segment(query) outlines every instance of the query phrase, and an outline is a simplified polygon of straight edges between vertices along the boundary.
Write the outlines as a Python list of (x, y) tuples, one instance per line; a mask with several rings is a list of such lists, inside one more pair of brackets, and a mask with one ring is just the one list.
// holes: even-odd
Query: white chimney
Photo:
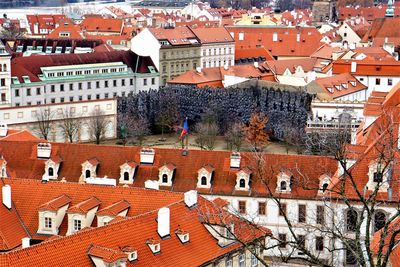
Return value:
[(161, 238), (168, 236), (170, 233), (170, 212), (169, 208), (165, 207), (160, 209), (159, 208), (158, 215), (158, 221), (157, 219), (158, 225), (158, 234), (159, 234)]
[(351, 63), (351, 73), (352, 73), (356, 72), (357, 68), (357, 62), (353, 61)]
[(277, 42), (278, 40), (278, 34), (279, 33), (275, 32), (273, 34), (273, 42)]
[(189, 191), (184, 193), (184, 201), (185, 203), (189, 208), (197, 204), (197, 200), (198, 196), (197, 195), (197, 191), (195, 190), (191, 190)]
[(297, 33), (296, 37), (296, 41), (299, 42), (300, 42), (301, 37), (300, 34), (301, 33)]
[(196, 67), (196, 69), (197, 73), (201, 73), (202, 72), (202, 68), (200, 67)]
[(226, 63), (224, 66), (224, 70), (228, 70), (229, 68), (229, 67)]
[(143, 148), (140, 153), (140, 163), (143, 164), (152, 164), (154, 163), (155, 151), (154, 149), (150, 148)]
[(234, 152), (231, 154), (230, 161), (230, 167), (233, 168), (240, 168), (240, 165), (241, 157), (239, 152)]
[(30, 238), (28, 237), (24, 237), (26, 238), (22, 238), (22, 248), (29, 248), (30, 246)]
[(146, 181), (145, 182), (145, 188), (150, 189), (152, 189), (159, 190), (159, 185), (158, 181), (148, 180)]
[(257, 68), (259, 67), (259, 63), (258, 62), (254, 62), (254, 67)]
[(2, 188), (2, 201), (5, 206), (9, 209), (11, 209), (12, 204), (11, 197), (11, 186), (9, 185), (4, 185)]
[(8, 129), (7, 124), (0, 124), (0, 137), (4, 137), (7, 136)]
[(37, 146), (37, 158), (46, 158), (46, 159), (50, 158), (51, 152), (51, 144), (49, 143), (38, 143)]

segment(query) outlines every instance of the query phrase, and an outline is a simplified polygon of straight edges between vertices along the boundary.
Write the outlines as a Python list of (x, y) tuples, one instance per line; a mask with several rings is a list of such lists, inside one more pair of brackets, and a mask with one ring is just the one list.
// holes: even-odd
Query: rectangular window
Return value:
[(55, 103), (55, 98), (51, 98), (51, 103)]
[(285, 203), (280, 203), (279, 216), (285, 216), (286, 214), (287, 204)]
[(298, 246), (301, 248), (305, 248), (305, 236), (303, 235), (298, 235)]
[(306, 205), (302, 204), (298, 206), (299, 210), (298, 217), (298, 222), (301, 223), (305, 223), (306, 221)]
[(316, 251), (323, 251), (324, 247), (323, 237), (316, 237), (316, 242), (315, 240), (316, 247)]
[(6, 94), (5, 93), (1, 93), (1, 101), (4, 102), (6, 101)]
[(74, 101), (74, 97), (72, 96), (70, 96), (69, 99), (70, 102), (73, 102)]
[(51, 229), (52, 227), (52, 218), (48, 217), (45, 217), (45, 223), (44, 227), (48, 229)]
[(27, 102), (27, 106), (31, 106), (31, 102)]
[(245, 256), (246, 255), (243, 254), (239, 255), (238, 262), (238, 266), (241, 267), (245, 267)]
[(78, 97), (79, 101), (82, 101), (83, 98), (84, 97), (80, 96)]
[(123, 97), (125, 97), (125, 92), (122, 92), (121, 95)]
[(376, 78), (375, 83), (376, 85), (380, 85), (380, 78)]
[(36, 95), (41, 95), (41, 88), (39, 87), (40, 88), (36, 88)]
[(113, 86), (116, 87), (117, 85), (117, 80), (113, 80)]
[(87, 82), (87, 89), (91, 89), (91, 82)]
[(117, 93), (115, 91), (113, 94), (114, 99), (116, 96), (117, 98)]
[(91, 95), (87, 95), (87, 100), (91, 100)]
[(74, 221), (74, 231), (78, 231), (81, 230), (82, 225), (81, 224), (81, 220), (78, 220), (74, 219), (73, 223)]
[(105, 93), (104, 96), (106, 99), (109, 98), (109, 94), (107, 93)]
[(78, 83), (78, 89), (81, 90), (82, 90), (82, 83)]
[(19, 97), (20, 93), (19, 95), (19, 89), (16, 89), (15, 92), (15, 96), (18, 97)]
[(108, 81), (104, 81), (104, 87), (107, 88), (108, 88)]
[(239, 213), (244, 214), (246, 214), (246, 201), (238, 201), (239, 207)]
[(61, 103), (64, 103), (64, 97), (61, 97), (60, 100)]
[(133, 85), (133, 79), (130, 79), (130, 85)]
[(121, 86), (125, 86), (125, 79), (122, 79), (121, 82)]
[(36, 103), (37, 105), (41, 105), (41, 101), (37, 101)]
[(233, 267), (233, 261), (234, 260), (230, 259), (226, 261), (226, 267)]
[(252, 254), (251, 257), (251, 267), (257, 267), (258, 265), (258, 260), (255, 255)]
[(96, 94), (96, 99), (99, 100), (100, 98), (100, 94)]
[(55, 85), (51, 85), (51, 92), (55, 92)]
[(325, 222), (325, 210), (324, 206), (317, 206), (317, 216), (316, 220), (317, 224), (319, 224), (323, 225)]
[(392, 78), (388, 78), (388, 82), (386, 83), (390, 86), (393, 85), (393, 79)]
[(69, 90), (72, 91), (73, 91), (73, 84), (71, 84), (73, 83), (69, 84)]
[(64, 84), (60, 84), (60, 92), (64, 92)]
[(155, 85), (155, 78), (152, 78), (151, 80), (151, 84), (154, 85)]
[(27, 88), (26, 90), (26, 94), (27, 96), (31, 96), (31, 88)]
[(279, 247), (282, 248), (286, 248), (287, 244), (287, 238), (286, 234), (280, 234), (278, 235), (279, 243)]
[(100, 87), (100, 81), (96, 81), (96, 88), (99, 89)]
[(1, 86), (5, 86), (5, 78), (2, 78), (1, 81), (1, 85), (0, 83)]
[(143, 85), (146, 86), (147, 84), (147, 79), (145, 79), (147, 78), (143, 79)]
[(374, 172), (373, 176), (373, 180), (375, 183), (382, 182), (383, 176), (382, 172)]
[(266, 215), (266, 203), (264, 202), (259, 202), (258, 205), (258, 214), (261, 215)]

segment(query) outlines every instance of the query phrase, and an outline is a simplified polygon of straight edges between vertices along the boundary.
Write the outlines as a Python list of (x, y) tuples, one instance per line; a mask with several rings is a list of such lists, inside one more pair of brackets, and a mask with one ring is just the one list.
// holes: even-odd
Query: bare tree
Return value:
[[(264, 266), (275, 265), (273, 261), (318, 266), (335, 266), (344, 265), (380, 267), (389, 265), (389, 256), (400, 241), (400, 227), (391, 225), (395, 220), (400, 218), (400, 209), (398, 203), (398, 195), (393, 192), (399, 183), (398, 158), (398, 141), (399, 128), (397, 123), (399, 116), (397, 110), (386, 110), (370, 128), (360, 146), (349, 145), (347, 142), (350, 131), (345, 128), (337, 128), (336, 140), (323, 141), (323, 145), (330, 153), (330, 157), (319, 157), (318, 162), (313, 168), (318, 170), (329, 169), (323, 164), (330, 162), (331, 167), (338, 166), (336, 172), (326, 177), (311, 177), (301, 164), (294, 163), (290, 169), (283, 164), (268, 161), (263, 153), (256, 151), (250, 155), (248, 160), (251, 164), (253, 183), (261, 183), (265, 190), (265, 198), (276, 206), (286, 225), (277, 226), (277, 234), (266, 237), (268, 242), (258, 244), (259, 248), (267, 252), (269, 256), (267, 259), (258, 258)], [(307, 205), (297, 202), (298, 210), (289, 209), (287, 205), (292, 197), (285, 189), (301, 191), (310, 196), (310, 200), (316, 201), (316, 208), (306, 210)], [(258, 216), (245, 215), (234, 209), (229, 209), (250, 225), (258, 226)], [(220, 234), (246, 245), (240, 236), (230, 232), (228, 223)], [(277, 176), (284, 170), (290, 182), (283, 184), (278, 183)], [(204, 217), (219, 217), (219, 212)], [(278, 234), (280, 229), (285, 229), (285, 234)], [(247, 248), (251, 251), (253, 246), (249, 245)], [(309, 237), (315, 238), (311, 243)], [(373, 236), (379, 239), (372, 240)]]
[(50, 132), (52, 128), (54, 121), (53, 122), (54, 116), (54, 112), (49, 109), (51, 108), (42, 108), (35, 112), (36, 123), (33, 131), (36, 133), (42, 138), (48, 140)]
[(61, 119), (60, 127), (64, 135), (65, 139), (68, 139), (70, 143), (73, 143), (81, 127), (80, 115), (75, 113), (73, 109), (66, 107), (62, 112), (61, 117), (62, 115), (62, 121)]
[(25, 32), (11, 21), (6, 18), (7, 19), (7, 23), (4, 23), (1, 31), (0, 32), (0, 37), (3, 38), (20, 38), (24, 36)]
[(139, 116), (127, 115), (121, 115), (120, 119), (119, 119), (121, 126), (121, 137), (124, 145), (129, 142), (134, 142), (140, 144), (138, 145), (142, 145), (146, 137), (146, 136), (150, 134), (149, 124), (147, 120)]
[(232, 150), (240, 151), (240, 150), (242, 146), (245, 135), (244, 130), (244, 124), (240, 122), (235, 122), (228, 128), (225, 134), (225, 139), (227, 143), (229, 149)]
[(201, 149), (213, 150), (215, 146), (216, 137), (218, 133), (218, 127), (216, 123), (214, 122), (200, 122), (195, 126), (196, 136), (195, 142), (199, 145)]
[(95, 142), (97, 144), (99, 144), (104, 140), (106, 131), (109, 123), (106, 118), (105, 113), (103, 110), (99, 109), (95, 109), (90, 113), (90, 117), (88, 121), (89, 131), (92, 138)]

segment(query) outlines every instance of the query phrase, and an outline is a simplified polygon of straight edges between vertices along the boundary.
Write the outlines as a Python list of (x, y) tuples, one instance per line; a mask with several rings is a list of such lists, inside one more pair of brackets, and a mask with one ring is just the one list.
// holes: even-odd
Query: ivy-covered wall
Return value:
[(264, 112), (269, 118), (269, 122), (267, 128), (276, 138), (281, 139), (285, 138), (285, 133), (294, 130), (302, 132), (306, 126), (307, 115), (310, 110), (311, 105), (312, 95), (300, 90), (283, 90), (279, 89), (279, 85), (272, 87), (262, 87), (257, 84), (253, 84), (246, 88), (196, 88), (188, 86), (176, 85), (166, 87), (157, 91), (141, 92), (139, 94), (118, 98), (118, 109), (119, 117), (129, 115), (142, 117), (148, 121), (153, 132), (155, 128), (155, 120), (160, 110), (160, 106), (164, 107), (169, 103), (176, 106), (181, 119), (188, 117), (190, 127), (192, 127), (201, 120), (202, 114), (211, 111), (215, 114), (221, 133), (223, 133), (229, 124), (238, 121), (247, 123), (253, 112)]

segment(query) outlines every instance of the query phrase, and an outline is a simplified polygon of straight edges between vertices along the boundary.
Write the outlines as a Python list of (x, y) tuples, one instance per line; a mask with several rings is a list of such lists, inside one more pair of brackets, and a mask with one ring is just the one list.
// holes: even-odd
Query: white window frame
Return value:
[(52, 219), (51, 217), (47, 217), (47, 215), (44, 219), (44, 228), (47, 229), (52, 229)]
[(79, 219), (74, 219), (73, 222), (74, 231), (78, 231), (82, 229), (82, 221)]

